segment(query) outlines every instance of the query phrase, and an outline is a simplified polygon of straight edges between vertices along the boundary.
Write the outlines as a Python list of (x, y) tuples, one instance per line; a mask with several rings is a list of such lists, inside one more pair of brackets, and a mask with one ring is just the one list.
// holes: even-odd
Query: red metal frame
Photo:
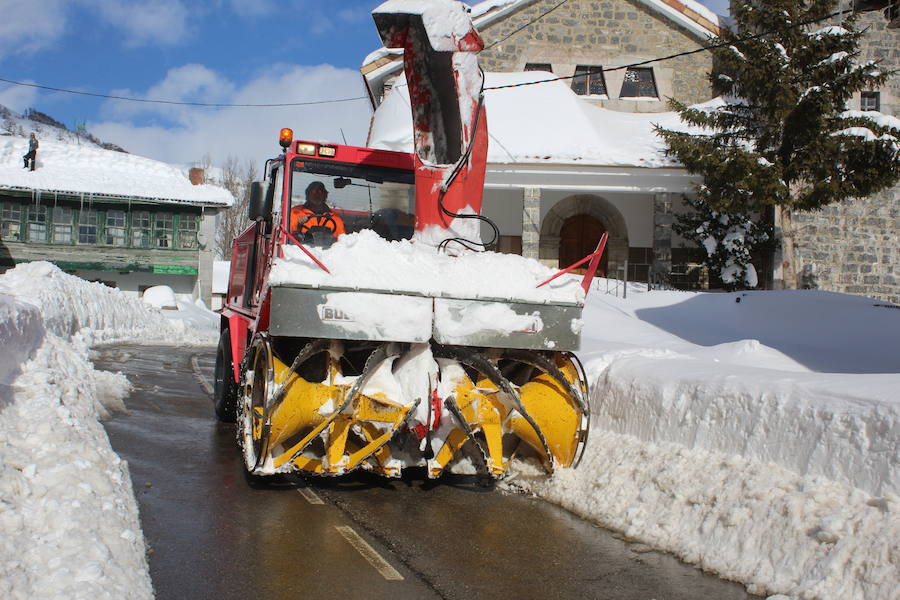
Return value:
[(566, 268), (560, 271), (536, 287), (539, 288), (565, 274), (570, 272), (581, 265), (590, 260), (589, 266), (581, 283), (581, 286), (587, 296), (589, 290), (590, 284), (595, 275), (600, 263), (606, 244), (608, 236), (608, 232), (604, 232), (595, 251)]
[[(345, 165), (356, 168), (393, 171), (407, 173), (411, 179), (415, 163), (412, 154), (345, 145), (294, 140), (279, 161), (284, 172), (280, 194), (282, 220), (269, 236), (263, 234), (265, 224), (254, 224), (236, 237), (232, 250), (232, 268), (229, 275), (228, 294), (221, 314), (230, 331), (235, 382), (239, 381), (241, 359), (254, 332), (267, 330), (269, 325), (270, 292), (268, 286), (268, 277), (273, 258), (277, 256), (283, 257), (283, 246), (288, 243), (294, 243), (325, 272), (330, 273), (329, 269), (303, 244), (288, 231), (293, 165), (297, 162)], [(298, 144), (313, 144), (316, 155), (297, 154)], [(323, 146), (334, 150), (334, 156), (322, 156), (318, 153)], [(253, 281), (248, 281), (248, 272), (254, 263), (255, 267)], [(255, 243), (256, 255), (252, 256)]]

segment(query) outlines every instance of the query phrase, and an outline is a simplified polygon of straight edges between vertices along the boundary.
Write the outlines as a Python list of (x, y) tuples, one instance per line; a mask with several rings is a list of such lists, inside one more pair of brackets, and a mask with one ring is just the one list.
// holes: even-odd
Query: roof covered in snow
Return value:
[[(614, 111), (595, 106), (576, 95), (565, 81), (553, 80), (552, 74), (537, 72), (519, 73), (486, 73), (485, 100), (489, 138), (488, 162), (496, 164), (533, 163), (578, 164), (659, 168), (680, 166), (674, 158), (665, 156), (665, 143), (654, 133), (654, 125), (675, 129), (686, 129), (676, 113), (630, 113)], [(396, 86), (385, 98), (374, 114), (369, 143), (370, 147), (407, 152), (413, 152), (411, 110), (406, 86)], [(486, 89), (492, 87), (525, 83), (545, 80), (541, 84), (501, 89)], [(712, 106), (720, 101), (714, 99), (702, 106)], [(542, 110), (551, 105), (555, 110)]]
[(175, 166), (137, 155), (104, 149), (89, 143), (82, 144), (39, 136), (36, 171), (28, 171), (23, 168), (23, 156), (28, 150), (28, 138), (19, 136), (0, 136), (0, 190), (52, 193), (144, 200), (167, 203), (182, 203), (212, 206), (230, 206), (235, 202), (232, 194), (222, 187), (211, 185), (192, 185), (182, 170)]

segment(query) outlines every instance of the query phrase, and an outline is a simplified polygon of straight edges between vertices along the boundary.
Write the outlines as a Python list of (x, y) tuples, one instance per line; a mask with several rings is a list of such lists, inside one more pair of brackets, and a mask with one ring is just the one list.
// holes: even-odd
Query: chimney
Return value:
[(189, 178), (192, 185), (203, 185), (205, 182), (205, 174), (203, 168), (196, 167), (192, 167), (189, 171)]

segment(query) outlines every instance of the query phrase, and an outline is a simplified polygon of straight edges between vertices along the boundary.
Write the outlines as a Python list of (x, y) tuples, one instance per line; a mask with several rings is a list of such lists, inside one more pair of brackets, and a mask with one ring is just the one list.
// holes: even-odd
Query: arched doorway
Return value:
[[(614, 270), (623, 265), (628, 258), (629, 248), (627, 224), (620, 211), (611, 203), (602, 197), (590, 194), (580, 194), (565, 198), (555, 204), (542, 219), (539, 252), (539, 257), (544, 264), (566, 267), (593, 251), (603, 231), (607, 231), (609, 236), (600, 268), (608, 273), (610, 268)], [(580, 235), (584, 240), (583, 245), (579, 244), (566, 243), (563, 251), (562, 229), (572, 218), (591, 218), (595, 222), (593, 235)], [(582, 224), (582, 232), (592, 226)], [(570, 226), (577, 232), (579, 226), (572, 224)], [(596, 223), (600, 224), (597, 232)], [(579, 237), (576, 232), (572, 237)]]
[[(559, 255), (559, 268), (565, 268), (583, 258), (595, 250), (603, 234), (606, 230), (602, 223), (594, 217), (586, 214), (570, 216), (564, 222), (560, 230)], [(604, 252), (598, 274), (605, 275), (608, 269), (608, 253)], [(584, 266), (576, 271), (584, 272), (588, 265)]]

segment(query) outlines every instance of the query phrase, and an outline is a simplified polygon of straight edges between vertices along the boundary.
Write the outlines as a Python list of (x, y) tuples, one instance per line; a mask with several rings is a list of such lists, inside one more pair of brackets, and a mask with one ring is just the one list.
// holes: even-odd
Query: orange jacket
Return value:
[[(331, 230), (332, 234), (335, 238), (346, 233), (343, 221), (340, 216), (327, 207), (323, 213), (316, 213), (304, 205), (300, 205), (292, 208), (290, 212), (290, 231), (301, 236), (305, 234), (311, 227), (321, 226)], [(299, 225), (300, 218), (308, 218), (305, 223)], [(329, 216), (311, 216), (314, 215), (325, 215)]]

